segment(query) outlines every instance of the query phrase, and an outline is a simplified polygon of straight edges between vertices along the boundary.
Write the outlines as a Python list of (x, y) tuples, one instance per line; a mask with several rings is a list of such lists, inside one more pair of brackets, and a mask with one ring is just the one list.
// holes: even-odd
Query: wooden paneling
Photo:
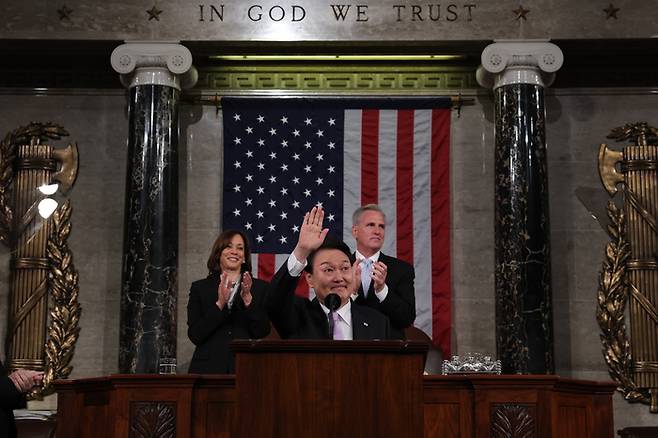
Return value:
[(115, 375), (99, 378), (55, 382), (58, 395), (57, 437), (104, 438), (139, 436), (135, 431), (138, 408), (143, 407), (142, 416), (152, 415), (146, 424), (166, 424), (161, 430), (149, 436), (164, 438), (168, 423), (157, 420), (152, 413), (173, 413), (177, 438), (284, 437), (308, 436), (393, 437), (461, 437), (613, 438), (612, 394), (616, 388), (614, 384), (565, 379), (553, 376), (422, 376), (422, 354), (418, 363), (413, 352), (389, 351), (381, 344), (379, 350), (333, 349), (329, 346), (308, 345), (279, 351), (272, 345), (250, 351), (246, 360), (238, 353), (238, 376), (202, 375), (159, 376), (155, 375)]

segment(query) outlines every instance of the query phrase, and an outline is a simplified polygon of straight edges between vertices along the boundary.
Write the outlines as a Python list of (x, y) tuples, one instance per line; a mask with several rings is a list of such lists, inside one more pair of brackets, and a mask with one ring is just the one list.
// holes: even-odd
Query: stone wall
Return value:
[[(599, 180), (597, 168), (598, 148), (611, 128), (642, 119), (658, 126), (657, 98), (647, 90), (547, 90), (547, 137), (549, 170), (556, 364), (559, 375), (585, 379), (608, 380), (607, 368), (603, 360), (595, 316), (595, 301), (598, 275), (608, 237), (590, 213), (604, 214), (606, 195)], [(73, 210), (70, 244), (80, 276), (81, 332), (73, 362), (73, 378), (110, 374), (117, 372), (119, 308), (127, 138), (126, 98), (123, 92), (68, 92), (45, 96), (0, 94), (0, 135), (32, 121), (51, 121), (63, 125), (71, 134), (69, 140), (78, 142), (80, 153), (79, 179), (70, 193)], [(451, 139), (452, 201), (452, 229), (454, 352), (495, 352), (494, 294), (493, 177), (493, 109), (490, 94), (483, 90), (461, 90), (475, 98), (475, 105), (462, 108), (460, 117), (453, 111)], [(190, 282), (206, 275), (205, 262), (212, 242), (219, 229), (221, 149), (221, 118), (212, 107), (184, 105), (181, 109), (179, 302), (178, 307), (178, 369), (185, 372), (194, 347), (186, 336), (186, 307)], [(658, 424), (658, 417), (649, 414), (648, 407), (628, 404), (615, 395), (615, 427)], [(6, 310), (10, 252), (4, 247), (0, 251), (0, 304)], [(7, 311), (0, 313), (0, 339), (5, 339)], [(62, 148), (66, 141), (50, 143)]]

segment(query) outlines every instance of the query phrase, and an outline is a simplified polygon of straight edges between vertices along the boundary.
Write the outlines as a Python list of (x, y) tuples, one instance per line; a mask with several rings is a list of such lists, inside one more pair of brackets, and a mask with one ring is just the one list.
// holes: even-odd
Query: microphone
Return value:
[(340, 307), (341, 300), (339, 296), (338, 295), (334, 293), (330, 293), (325, 297), (324, 302), (325, 306), (332, 312), (336, 310)]
[(339, 296), (334, 293), (330, 293), (325, 297), (324, 302), (325, 305), (330, 311), (328, 315), (329, 338), (333, 340), (334, 325), (333, 312), (339, 308), (341, 301)]

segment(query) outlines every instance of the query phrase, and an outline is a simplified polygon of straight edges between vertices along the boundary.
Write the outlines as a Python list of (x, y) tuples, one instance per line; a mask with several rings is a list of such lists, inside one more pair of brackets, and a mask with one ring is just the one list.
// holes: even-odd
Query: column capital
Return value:
[(192, 57), (191, 52), (177, 41), (126, 41), (125, 43), (115, 48), (111, 55), (111, 65), (121, 76), (121, 83), (128, 88), (140, 85), (163, 85), (172, 87), (177, 89), (194, 87), (198, 78), (198, 72), (192, 64)]
[(497, 88), (501, 86), (512, 84), (532, 84), (544, 87), (549, 86), (554, 80), (555, 72), (561, 68), (564, 59), (563, 54), (559, 47), (548, 40), (497, 40), (484, 49), (481, 56), (481, 64), (475, 74), (479, 84), (486, 88)]

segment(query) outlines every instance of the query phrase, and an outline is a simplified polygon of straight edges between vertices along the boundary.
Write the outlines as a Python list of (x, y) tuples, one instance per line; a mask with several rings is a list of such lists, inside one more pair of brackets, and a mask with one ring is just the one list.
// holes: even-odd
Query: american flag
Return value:
[[(363, 204), (376, 203), (386, 212), (387, 224), (385, 244), (381, 251), (414, 264), (417, 314), (415, 325), (430, 335), (446, 356), (450, 354), (451, 325), (449, 159), (450, 100), (446, 98), (404, 99), (266, 98), (223, 98), (222, 103), (224, 156), (222, 227), (244, 231), (250, 238), (255, 276), (268, 281), (296, 244), (303, 215), (315, 205), (321, 205), (325, 211), (325, 226), (351, 246), (355, 247), (351, 232), (351, 217), (354, 210)], [(301, 282), (296, 293), (306, 296), (312, 295), (305, 282)]]

